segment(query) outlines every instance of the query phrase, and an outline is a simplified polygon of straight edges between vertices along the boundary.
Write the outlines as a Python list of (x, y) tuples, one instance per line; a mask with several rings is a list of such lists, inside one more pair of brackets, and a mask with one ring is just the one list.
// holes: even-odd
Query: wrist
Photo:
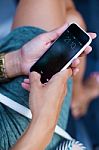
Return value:
[[(34, 121), (32, 121), (30, 125), (30, 127), (28, 131), (28, 133), (29, 131), (31, 135), (32, 132), (34, 128), (34, 131), (32, 135), (34, 136), (37, 142), (38, 143), (34, 143), (34, 149), (41, 150), (43, 150), (47, 147), (51, 140), (53, 135), (53, 133), (50, 129), (49, 131), (48, 125), (47, 127), (43, 121), (37, 121), (35, 124)], [(31, 148), (33, 148), (32, 146)]]
[(12, 78), (17, 76), (22, 75), (21, 67), (20, 62), (21, 58), (20, 54), (20, 50), (16, 51), (5, 54), (5, 65), (6, 71), (8, 78)]
[(26, 131), (20, 139), (13, 148), (12, 150), (18, 150), (16, 149), (23, 150), (29, 150), (33, 149), (40, 150), (44, 150), (47, 146), (49, 142), (47, 140), (48, 135), (47, 134), (45, 129), (43, 128), (42, 130), (42, 125), (37, 123), (38, 122), (35, 122), (32, 120), (29, 126)]

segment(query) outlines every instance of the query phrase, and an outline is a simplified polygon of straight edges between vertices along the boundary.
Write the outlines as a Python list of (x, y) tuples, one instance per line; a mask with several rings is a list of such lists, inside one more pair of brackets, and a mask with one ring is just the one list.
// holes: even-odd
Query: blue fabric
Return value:
[(15, 15), (17, 3), (16, 0), (0, 0), (0, 40), (7, 35), (10, 31), (12, 24), (14, 15)]
[(79, 142), (83, 143), (87, 150), (93, 150), (91, 142), (86, 130), (85, 126), (83, 125), (83, 121), (81, 120), (76, 120), (76, 140), (81, 141)]
[[(85, 21), (87, 26), (88, 31), (92, 31), (98, 33), (96, 34), (99, 35), (99, 1), (97, 0), (83, 0), (77, 1), (79, 0), (74, 0), (75, 3), (77, 8), (81, 13), (84, 18)], [(88, 110), (88, 112), (83, 119), (83, 125), (85, 125), (91, 140), (92, 144), (95, 145), (99, 145), (99, 110), (99, 98), (96, 98), (91, 104)], [(87, 63), (86, 67), (85, 78), (89, 78), (87, 77), (93, 72), (99, 72), (99, 36), (98, 36), (97, 37), (92, 43), (93, 50), (91, 54), (87, 56)], [(72, 132), (74, 137), (75, 137), (75, 122), (71, 116), (69, 120), (70, 120), (69, 125), (71, 125), (71, 129), (69, 129), (70, 133)], [(74, 123), (74, 127), (73, 129), (73, 125)]]
[[(16, 143), (16, 142), (22, 134), (27, 127), (30, 122), (30, 120), (26, 118), (7, 107), (1, 104), (0, 105), (0, 150), (8, 150), (12, 145)], [(46, 31), (37, 28), (31, 27), (22, 27), (16, 29), (10, 34), (0, 42), (0, 52), (8, 52), (12, 51), (17, 50), (23, 46), (26, 43), (32, 39), (36, 36)], [(28, 103), (29, 105), (28, 100), (29, 96), (27, 91), (24, 90), (21, 86), (21, 82), (23, 81), (24, 77), (22, 76), (20, 77), (15, 78), (8, 83), (2, 84), (0, 84), (0, 93), (1, 93), (7, 96), (17, 102), (29, 108)], [(72, 88), (71, 89), (72, 83), (71, 79), (69, 80), (68, 81), (68, 93), (66, 97), (65, 98), (60, 115), (58, 123), (63, 129), (66, 129), (67, 122), (68, 118), (68, 114), (71, 96)], [(48, 150), (52, 150), (61, 142), (62, 138), (59, 136), (55, 134), (54, 133), (53, 139), (47, 149)]]
[[(95, 98), (97, 99), (94, 99), (92, 103), (91, 103), (87, 113), (82, 119), (83, 119), (84, 125), (85, 125), (91, 140), (92, 144), (95, 145), (99, 145), (99, 110), (98, 112), (99, 108), (99, 97)], [(99, 61), (95, 60), (91, 59), (93, 58), (88, 58), (87, 61), (87, 68), (88, 68), (85, 75), (86, 77), (93, 72), (97, 72), (95, 71), (99, 72)]]

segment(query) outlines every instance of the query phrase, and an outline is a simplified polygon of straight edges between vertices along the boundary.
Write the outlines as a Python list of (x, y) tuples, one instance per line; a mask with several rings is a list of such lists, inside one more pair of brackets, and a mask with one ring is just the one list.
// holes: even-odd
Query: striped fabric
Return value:
[[(72, 147), (73, 149), (73, 145), (75, 145), (75, 150), (77, 147), (77, 150), (79, 149), (80, 150), (86, 150), (86, 149), (79, 141), (75, 141), (69, 134), (57, 125), (56, 128), (55, 133), (62, 137), (66, 138), (65, 139), (56, 149), (57, 150), (73, 150)], [(0, 103), (1, 103), (16, 111), (17, 112), (30, 119), (32, 119), (32, 115), (31, 110), (16, 102), (9, 98), (5, 96), (0, 93)], [(1, 148), (0, 150), (2, 150)], [(68, 139), (70, 140), (67, 140)]]
[(74, 144), (79, 150), (86, 150), (86, 147), (82, 146), (84, 145), (82, 144), (78, 141), (73, 140), (71, 141), (67, 140), (69, 141), (65, 140), (67, 141), (63, 141), (63, 143), (61, 143), (59, 147), (56, 148), (56, 150), (74, 150), (72, 149), (73, 147)]

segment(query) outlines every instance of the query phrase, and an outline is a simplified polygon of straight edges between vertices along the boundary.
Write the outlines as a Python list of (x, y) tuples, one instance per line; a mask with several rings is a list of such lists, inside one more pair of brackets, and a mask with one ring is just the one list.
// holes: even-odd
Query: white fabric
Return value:
[[(32, 115), (31, 110), (18, 103), (7, 97), (0, 93), (0, 102), (5, 105), (19, 113), (24, 116), (30, 119), (32, 119)], [(60, 127), (57, 125), (56, 124), (55, 133), (64, 138), (70, 140), (72, 140), (72, 137), (65, 131)]]

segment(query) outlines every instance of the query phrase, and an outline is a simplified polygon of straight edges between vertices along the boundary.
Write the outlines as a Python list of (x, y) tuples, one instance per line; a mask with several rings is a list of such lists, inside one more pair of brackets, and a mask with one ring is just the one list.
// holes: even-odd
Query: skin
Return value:
[[(31, 149), (42, 150), (47, 146), (50, 141), (53, 134), (54, 129), (57, 122), (58, 115), (60, 111), (61, 105), (63, 101), (63, 98), (66, 92), (66, 84), (67, 78), (72, 74), (70, 73), (66, 73), (69, 71), (65, 71), (64, 73), (59, 74), (59, 76), (55, 75), (58, 77), (53, 77), (46, 86), (41, 84), (39, 75), (35, 74), (30, 75), (30, 100), (29, 98), (30, 103), (30, 107), (32, 111), (34, 120), (32, 120), (30, 125), (27, 130), (21, 138), (12, 149), (15, 150), (17, 149), (20, 150), (24, 149), (29, 150)], [(35, 0), (20, 0), (20, 1), (12, 28), (14, 28), (25, 25), (28, 25), (40, 27), (48, 31), (52, 30), (63, 25), (66, 19), (66, 12), (67, 8), (65, 6), (66, 3), (65, 0), (62, 1), (58, 0), (41, 0), (43, 1)], [(52, 42), (52, 41), (56, 39), (56, 34), (53, 36), (52, 32), (49, 37), (47, 33), (47, 39), (45, 35), (45, 34), (39, 36), (34, 40), (31, 41), (23, 47), (19, 51), (7, 54), (5, 58), (6, 62), (6, 67), (7, 73), (9, 78), (20, 75), (28, 75), (30, 67), (37, 61), (40, 57), (48, 48)], [(50, 89), (54, 90), (55, 96), (54, 94), (54, 98), (52, 98), (55, 109), (53, 113), (53, 118), (51, 124), (51, 126), (48, 126), (49, 118), (52, 114), (52, 113), (49, 108), (49, 105), (52, 106), (47, 98), (51, 95), (49, 91), (52, 90)], [(79, 63), (79, 59), (76, 59), (73, 63), (71, 67), (74, 75), (80, 70), (76, 67)], [(92, 50), (91, 47), (87, 47), (86, 51), (85, 49), (85, 54), (87, 54)], [(38, 108), (40, 104), (42, 106), (42, 112), (35, 111), (33, 110), (38, 110)], [(91, 34), (92, 38), (96, 38), (96, 34)], [(35, 106), (34, 102), (37, 97), (38, 102)], [(44, 121), (40, 120), (41, 116), (42, 115), (43, 115)], [(45, 98), (41, 100), (41, 95)], [(38, 88), (39, 90), (40, 95), (36, 94), (38, 93)], [(39, 48), (37, 43), (41, 44)], [(35, 94), (34, 91), (31, 90), (35, 88)], [(58, 98), (58, 102), (56, 102), (57, 97)], [(60, 87), (62, 87), (61, 91), (60, 91)], [(40, 101), (43, 103), (41, 104), (39, 103)], [(34, 142), (33, 139), (37, 139)], [(28, 54), (29, 50), (31, 50), (30, 53), (29, 52)], [(13, 60), (12, 58), (17, 58)], [(60, 92), (55, 92), (59, 90)], [(46, 111), (48, 113), (45, 113), (45, 109)], [(60, 34), (58, 33), (57, 37)], [(64, 80), (64, 85), (63, 82), (63, 78)], [(44, 47), (44, 49), (41, 48)], [(58, 80), (59, 82), (56, 81)]]
[(27, 75), (29, 74), (29, 70), (32, 65), (44, 54), (51, 45), (53, 41), (57, 39), (62, 32), (67, 28), (67, 24), (64, 24), (63, 26), (58, 29), (55, 30), (47, 33), (42, 34), (33, 39), (26, 44), (20, 49), (14, 52), (8, 53), (5, 55), (6, 71), (9, 78), (11, 78), (15, 76), (22, 75)]
[[(40, 75), (35, 72), (31, 73), (30, 76), (30, 91), (29, 100), (30, 108), (32, 112), (33, 118), (27, 130), (23, 135), (12, 149), (13, 150), (29, 150), (33, 149), (40, 150), (44, 150), (49, 143), (53, 135), (54, 130), (57, 123), (58, 117), (60, 112), (64, 97), (66, 95), (67, 91), (67, 79), (72, 75), (72, 71), (73, 70), (69, 69), (62, 72), (58, 73), (54, 76), (52, 78), (49, 82), (45, 85), (40, 82)], [(54, 90), (54, 96), (52, 93)], [(60, 87), (61, 85), (61, 89), (60, 91)], [(57, 92), (58, 91), (60, 92)], [(34, 139), (36, 140), (33, 140)]]
[[(28, 75), (29, 73), (29, 71), (32, 65), (44, 54), (51, 45), (53, 41), (54, 40), (58, 38), (60, 34), (62, 34), (65, 29), (66, 29), (68, 25), (66, 24), (63, 25), (63, 26), (53, 31), (46, 33), (40, 35), (33, 39), (22, 47), (22, 48), (16, 51), (8, 53), (5, 56), (5, 64), (6, 70), (8, 77), (8, 78), (12, 78), (16, 76), (23, 75)], [(74, 76), (79, 70), (79, 69), (75, 67), (80, 63), (80, 60), (78, 59), (76, 59), (72, 64), (71, 66), (73, 71)], [(92, 49), (89, 45), (85, 50), (83, 54), (84, 55), (85, 55), (91, 52)], [(95, 33), (90, 33), (90, 35), (93, 39), (97, 36), (96, 35)], [(38, 44), (39, 42), (39, 46)], [(36, 48), (36, 52), (35, 50)]]
[[(21, 26), (27, 25), (34, 26), (41, 28), (48, 31), (51, 30), (55, 29), (55, 28), (59, 27), (64, 24), (65, 21), (69, 23), (74, 22), (78, 23), (83, 29), (86, 29), (86, 27), (83, 19), (81, 15), (76, 9), (74, 5), (72, 0), (41, 0), (43, 1), (35, 0), (29, 0), (27, 3), (27, 0), (20, 0), (19, 6), (18, 6), (16, 14), (13, 25), (13, 29), (14, 28)], [(80, 63), (81, 61), (79, 68), (80, 71), (77, 77), (75, 75), (74, 80), (75, 87), (77, 85), (76, 83), (80, 84), (82, 79), (85, 67), (85, 62), (86, 58), (84, 57), (80, 59)], [(29, 17), (30, 16), (32, 17)]]
[[(33, 118), (28, 128), (25, 132), (12, 149), (13, 150), (23, 150), (21, 149), (28, 150), (34, 149), (39, 150), (44, 150), (49, 143), (52, 137), (57, 121), (61, 107), (64, 97), (67, 93), (67, 85), (66, 83), (68, 78), (73, 74), (77, 73), (78, 68), (76, 67), (79, 63), (79, 59), (76, 59), (72, 64), (71, 69), (68, 69), (53, 76), (51, 80), (45, 85), (40, 83), (40, 75), (36, 73), (35, 72), (29, 75), (29, 71), (30, 67), (34, 64), (48, 48), (51, 44), (53, 40), (54, 40), (67, 28), (67, 24), (66, 24), (60, 28), (55, 30), (38, 36), (29, 42), (27, 44), (17, 51), (6, 54), (5, 58), (6, 66), (6, 70), (9, 78), (11, 78), (20, 75), (28, 75), (30, 76), (30, 94), (29, 98), (30, 108), (32, 112), (33, 116)], [(92, 49), (88, 46), (84, 52), (84, 54), (88, 54), (91, 50)], [(92, 39), (96, 37), (96, 34), (92, 33), (90, 34), (92, 38)], [(50, 94), (54, 91), (54, 95)], [(45, 119), (44, 120), (43, 122), (41, 118)], [(74, 144), (74, 146), (75, 150), (76, 149)], [(31, 50), (30, 52), (29, 54), (29, 50)], [(52, 101), (49, 100), (52, 99)], [(60, 89), (61, 86), (61, 91)], [(50, 119), (51, 116), (51, 121)]]
[[(62, 25), (63, 25), (65, 21), (69, 23), (75, 22), (79, 24), (84, 30), (86, 30), (86, 26), (83, 19), (81, 15), (76, 9), (74, 4), (72, 0), (41, 0), (43, 1), (37, 0), (20, 0), (20, 2), (18, 6), (16, 14), (12, 28), (13, 29), (20, 26), (24, 26), (28, 25), (31, 26), (35, 26), (43, 29), (49, 31), (61, 26)], [(72, 109), (72, 112), (76, 111), (74, 109), (73, 111), (74, 107), (77, 111), (80, 97), (78, 94), (78, 93), (77, 89), (81, 89), (79, 90), (84, 92), (82, 92), (82, 96), (84, 95), (86, 103), (89, 101), (89, 97), (91, 97), (91, 92), (94, 97), (94, 90), (97, 90), (95, 86), (93, 84), (93, 89), (87, 90), (87, 94), (86, 91), (83, 89), (86, 89), (85, 84), (83, 84), (83, 77), (85, 69), (86, 61), (86, 57), (82, 57), (81, 59), (80, 57), (80, 64), (78, 68), (79, 72), (78, 75), (73, 77), (73, 93), (72, 102), (73, 102), (71, 107)], [(82, 114), (86, 114), (84, 110)], [(79, 112), (78, 116), (80, 117), (80, 111)], [(74, 112), (73, 114), (74, 118), (75, 116)], [(97, 96), (96, 94), (95, 96)], [(72, 105), (76, 105), (74, 106)], [(78, 109), (80, 110), (82, 109)], [(77, 73), (77, 70), (76, 71)], [(85, 106), (86, 108), (86, 105)]]

